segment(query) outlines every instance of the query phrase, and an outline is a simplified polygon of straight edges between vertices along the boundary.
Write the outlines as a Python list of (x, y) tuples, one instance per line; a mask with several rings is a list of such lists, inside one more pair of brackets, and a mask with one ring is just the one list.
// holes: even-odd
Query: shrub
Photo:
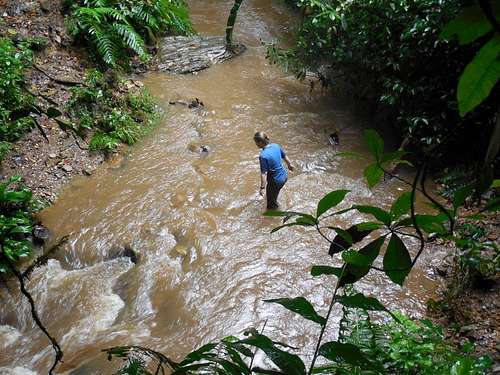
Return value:
[(33, 97), (24, 90), (23, 86), (25, 82), (24, 75), (24, 71), (30, 64), (32, 54), (28, 49), (22, 46), (16, 47), (10, 39), (0, 38), (0, 70), (2, 73), (0, 77), (0, 161), (10, 148), (9, 143), (17, 140), (33, 127), (34, 123), (30, 115), (34, 101)]
[(15, 262), (22, 258), (29, 256), (32, 250), (32, 243), (25, 238), (32, 232), (31, 204), (32, 198), (32, 193), (21, 182), (20, 177), (14, 177), (0, 184), (0, 273), (5, 273), (9, 271), (9, 267), (3, 258), (7, 258), (10, 262)]
[[(374, 104), (378, 112), (384, 114), (389, 121), (395, 124), (401, 136), (410, 138), (413, 142), (421, 147), (442, 142), (446, 134), (460, 124), (468, 125), (465, 130), (461, 129), (463, 138), (468, 140), (467, 147), (460, 151), (472, 151), (482, 156), (493, 125), (499, 94), (497, 90), (491, 95), (490, 99), (462, 121), (457, 110), (456, 83), (466, 64), (470, 61), (477, 49), (477, 45), (459, 46), (457, 42), (440, 40), (439, 35), (447, 21), (454, 17), (460, 9), (460, 2), (452, 0), (325, 0), (294, 0), (295, 4), (301, 7), (305, 15), (303, 24), (298, 34), (296, 46), (286, 52), (275, 47), (269, 50), (272, 61), (284, 63), (303, 78), (307, 70), (317, 71), (324, 82), (330, 83), (333, 75), (343, 75), (343, 79), (351, 84), (354, 92)], [(470, 141), (470, 136), (482, 141), (475, 148)]]
[(147, 92), (138, 90), (133, 92), (124, 87), (127, 83), (114, 73), (104, 75), (98, 71), (92, 70), (87, 73), (86, 86), (72, 88), (72, 94), (67, 107), (68, 114), (73, 120), (73, 127), (78, 133), (83, 134), (89, 131), (95, 131), (88, 148), (95, 151), (113, 152), (120, 143), (133, 144), (145, 133), (158, 118), (157, 109), (153, 100)]
[(180, 33), (184, 34), (192, 32), (192, 27), (188, 17), (187, 8), (182, 0), (156, 0), (150, 1), (142, 0), (138, 1), (126, 0), (117, 1), (113, 0), (81, 0), (70, 6), (69, 30), (71, 34), (86, 41), (96, 50), (99, 57), (106, 65), (113, 67), (127, 64), (131, 52), (137, 55), (144, 61), (149, 57), (145, 44), (154, 42), (158, 36), (167, 33)]

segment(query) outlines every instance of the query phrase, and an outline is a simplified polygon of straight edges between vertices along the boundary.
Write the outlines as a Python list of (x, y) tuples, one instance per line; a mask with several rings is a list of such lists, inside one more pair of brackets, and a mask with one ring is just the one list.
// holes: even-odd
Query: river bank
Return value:
[[(35, 129), (30, 136), (40, 138), (27, 146), (45, 150), (45, 156), (28, 155), (24, 170), (35, 189), (43, 190), (37, 179), (59, 173), (61, 177), (50, 178), (46, 184), (54, 184), (49, 200), (56, 198), (63, 185), (76, 175), (91, 174), (90, 178), (76, 180), (54, 205), (42, 213), (43, 222), (59, 236), (71, 233), (71, 241), (42, 269), (35, 271), (30, 285), (42, 307), (42, 317), (61, 340), (65, 350), (65, 363), (61, 368), (73, 374), (87, 374), (106, 368), (106, 359), (98, 350), (120, 343), (136, 343), (155, 348), (177, 358), (209, 340), (269, 322), (267, 329), (284, 341), (306, 347), (312, 339), (304, 333), (304, 323), (262, 303), (263, 298), (308, 294), (321, 311), (326, 310), (331, 287), (309, 277), (310, 265), (331, 262), (325, 242), (299, 230), (269, 235), (277, 220), (261, 218), (262, 205), (257, 196), (256, 150), (251, 140), (255, 129), (263, 128), (284, 146), (298, 166), (282, 195), (284, 207), (313, 211), (317, 200), (334, 188), (352, 189), (351, 204), (360, 200), (388, 206), (403, 188), (397, 181), (387, 181), (373, 192), (365, 187), (362, 174), (363, 162), (336, 158), (337, 151), (355, 149), (366, 154), (360, 133), (371, 124), (351, 104), (308, 90), (308, 85), (267, 64), (260, 38), (273, 39), (290, 20), (279, 4), (269, 11), (267, 2), (255, 2), (242, 19), (246, 42), (250, 47), (248, 55), (197, 76), (173, 77), (155, 73), (146, 76), (143, 81), (157, 100), (167, 104), (172, 98), (200, 97), (205, 103), (204, 111), (194, 112), (183, 106), (174, 106), (171, 117), (152, 137), (148, 137), (128, 155), (116, 158), (116, 168), (91, 172), (104, 158), (90, 161), (86, 144), (79, 144), (49, 120), (42, 126), (51, 134), (49, 146), (57, 145), (55, 149), (44, 148), (44, 139)], [(424, 317), (426, 299), (435, 293), (437, 278), (430, 265), (438, 256), (428, 248), (403, 289), (391, 284), (380, 274), (370, 275), (369, 281), (360, 285), (363, 291), (377, 296), (392, 309), (400, 309), (412, 316)], [(51, 361), (51, 354), (36, 331), (27, 325), (26, 309), (11, 307), (3, 322), (14, 327), (16, 336), (5, 351), (15, 359), (13, 364), (43, 371)], [(194, 16), (208, 35), (220, 34), (226, 8), (220, 2), (209, 1), (199, 5)], [(50, 73), (59, 74), (57, 53), (67, 54), (62, 66), (76, 56), (54, 38), (55, 55), (47, 57)], [(112, 248), (129, 243), (139, 254), (137, 263), (111, 257)], [(57, 92), (52, 95), (63, 103), (67, 88), (33, 72), (43, 82)], [(335, 129), (344, 129), (339, 149), (332, 148), (327, 137)], [(69, 72), (82, 80), (86, 60), (83, 56)], [(190, 145), (205, 144), (212, 150), (207, 157), (200, 157)], [(44, 163), (43, 175), (34, 175), (39, 163)], [(358, 217), (348, 216), (339, 223), (347, 225)], [(282, 321), (287, 321), (287, 332), (280, 330)], [(15, 159), (11, 159), (12, 172), (16, 171)], [(63, 154), (66, 146), (75, 154)], [(60, 160), (46, 169), (51, 160)]]
[[(75, 45), (72, 38), (68, 34), (64, 16), (61, 11), (62, 2), (51, 0), (20, 2), (12, 0), (1, 0), (1, 10), (0, 35), (16, 42), (25, 42), (34, 45), (35, 54), (32, 68), (26, 71), (26, 86), (34, 95), (41, 106), (52, 106), (64, 113), (66, 106), (72, 95), (71, 88), (84, 85), (86, 71), (96, 66), (96, 62), (90, 59), (88, 50)], [(6, 156), (1, 165), (0, 174), (5, 178), (16, 175), (22, 177), (28, 187), (32, 190), (36, 197), (46, 204), (54, 203), (62, 188), (68, 184), (75, 176), (92, 174), (95, 170), (106, 158), (102, 152), (93, 152), (89, 150), (89, 142), (93, 132), (77, 135), (71, 130), (62, 128), (55, 120), (43, 115), (36, 115), (38, 126), (16, 142), (11, 152)], [(128, 79), (122, 84), (119, 90), (122, 94), (137, 93), (144, 87), (140, 82)], [(135, 63), (136, 69), (144, 70), (144, 64)]]

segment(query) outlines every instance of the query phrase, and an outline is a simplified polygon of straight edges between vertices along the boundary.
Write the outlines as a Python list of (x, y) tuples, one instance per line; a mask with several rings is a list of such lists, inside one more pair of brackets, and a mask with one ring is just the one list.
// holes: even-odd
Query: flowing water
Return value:
[[(178, 359), (199, 345), (267, 323), (265, 333), (304, 349), (299, 352), (307, 356), (317, 335), (317, 327), (280, 307), (263, 303), (265, 298), (305, 295), (323, 315), (327, 310), (333, 283), (309, 275), (312, 264), (335, 264), (327, 254), (328, 243), (312, 231), (290, 228), (270, 235), (270, 229), (280, 224), (279, 219), (262, 217), (263, 201), (259, 196), (258, 150), (251, 139), (255, 131), (263, 130), (284, 148), (297, 168), (282, 191), (280, 201), (283, 208), (313, 212), (317, 201), (328, 191), (343, 188), (351, 190), (345, 205), (362, 202), (388, 206), (405, 187), (397, 181), (385, 182), (371, 192), (363, 181), (362, 170), (368, 161), (336, 157), (337, 151), (356, 151), (366, 154), (361, 133), (371, 122), (362, 109), (319, 90), (310, 91), (309, 82), (299, 82), (265, 60), (266, 47), (261, 43), (286, 38), (298, 21), (281, 1), (249, 0), (241, 7), (235, 36), (249, 48), (243, 55), (196, 75), (176, 76), (149, 73), (143, 82), (167, 113), (164, 120), (145, 140), (130, 149), (128, 154), (105, 165), (91, 177), (76, 179), (63, 193), (56, 203), (41, 214), (42, 221), (53, 231), (55, 238), (70, 234), (70, 240), (47, 265), (36, 270), (27, 286), (34, 296), (43, 322), (60, 342), (65, 354), (64, 364), (59, 367), (60, 373), (87, 374), (110, 369), (100, 349), (120, 344), (135, 344), (151, 347)], [(1, 291), (0, 320), (0, 367), (19, 368), (22, 373), (46, 373), (53, 357), (51, 347), (31, 321), (28, 306), (14, 288)], [(376, 296), (390, 307), (414, 315), (420, 315), (437, 284), (419, 264), (412, 272), (404, 288), (392, 284), (380, 273), (372, 273), (357, 287), (365, 293)], [(222, 35), (232, 0), (191, 0), (190, 4), (193, 22), (201, 35)], [(186, 99), (199, 98), (206, 104), (203, 110), (168, 104), (169, 100)], [(136, 266), (126, 257), (116, 257), (116, 247), (130, 245), (140, 255)], [(340, 217), (335, 224), (347, 226), (360, 219), (353, 213)], [(328, 141), (328, 133), (340, 130), (340, 146), (332, 147)], [(203, 156), (196, 152), (201, 144), (209, 146), (210, 154)], [(331, 337), (340, 314), (336, 310), (332, 322)]]

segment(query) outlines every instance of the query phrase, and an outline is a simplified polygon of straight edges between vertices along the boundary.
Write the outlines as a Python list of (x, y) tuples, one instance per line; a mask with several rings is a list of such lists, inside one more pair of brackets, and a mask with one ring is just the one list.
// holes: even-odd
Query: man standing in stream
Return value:
[(289, 170), (294, 172), (294, 167), (279, 144), (271, 143), (269, 138), (264, 132), (257, 132), (254, 136), (255, 144), (261, 149), (259, 157), (261, 176), (261, 182), (259, 192), (260, 195), (264, 197), (264, 190), (267, 198), (267, 210), (277, 210), (279, 206), (277, 201), (279, 193), (282, 188), (287, 181), (288, 175), (282, 164), (282, 158), (285, 162)]

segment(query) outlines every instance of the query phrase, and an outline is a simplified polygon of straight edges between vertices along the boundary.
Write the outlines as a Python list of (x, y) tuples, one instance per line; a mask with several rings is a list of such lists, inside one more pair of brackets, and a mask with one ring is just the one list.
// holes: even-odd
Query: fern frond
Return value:
[(147, 53), (144, 47), (145, 45), (144, 41), (140, 35), (134, 30), (134, 28), (129, 25), (116, 23), (111, 26), (115, 31), (122, 39), (125, 43), (127, 47), (131, 49), (136, 53), (142, 58), (147, 58)]

